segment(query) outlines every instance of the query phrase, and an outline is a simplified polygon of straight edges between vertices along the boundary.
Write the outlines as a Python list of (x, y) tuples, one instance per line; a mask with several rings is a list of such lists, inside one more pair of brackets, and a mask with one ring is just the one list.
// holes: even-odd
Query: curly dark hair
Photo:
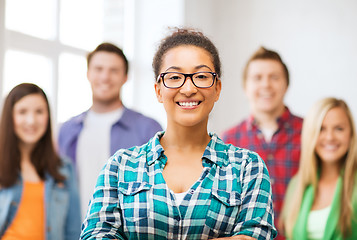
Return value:
[(154, 56), (152, 65), (156, 80), (160, 73), (160, 69), (162, 65), (163, 56), (171, 49), (183, 45), (190, 45), (202, 48), (206, 50), (211, 56), (215, 71), (220, 78), (221, 74), (221, 63), (218, 51), (213, 42), (200, 31), (188, 28), (172, 28), (173, 32), (162, 40)]

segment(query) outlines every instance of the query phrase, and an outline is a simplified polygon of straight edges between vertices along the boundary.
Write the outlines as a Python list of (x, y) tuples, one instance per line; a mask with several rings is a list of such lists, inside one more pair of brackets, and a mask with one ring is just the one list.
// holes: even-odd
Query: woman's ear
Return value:
[(215, 101), (216, 103), (219, 99), (221, 90), (221, 80), (217, 79), (215, 86), (216, 90), (216, 97)]
[(154, 86), (155, 87), (155, 91), (158, 102), (162, 103), (163, 102), (162, 99), (161, 88), (161, 84), (157, 82), (156, 82)]

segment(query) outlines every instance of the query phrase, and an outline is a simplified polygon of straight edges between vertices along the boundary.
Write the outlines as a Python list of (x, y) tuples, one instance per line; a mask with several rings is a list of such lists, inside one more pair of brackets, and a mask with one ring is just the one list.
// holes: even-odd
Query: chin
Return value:
[(267, 113), (272, 113), (276, 111), (278, 109), (276, 107), (270, 106), (266, 106), (259, 109), (262, 110), (260, 111)]
[(198, 127), (202, 125), (207, 125), (207, 121), (203, 121), (195, 120), (191, 119), (193, 120), (183, 120), (178, 122), (179, 125), (186, 127)]
[(338, 163), (340, 161), (341, 157), (337, 156), (328, 156), (323, 159), (325, 159), (324, 162), (334, 164), (334, 163)]
[(103, 97), (98, 97), (94, 99), (96, 102), (100, 102), (102, 104), (109, 104), (116, 101), (119, 97), (118, 97), (119, 95), (115, 97), (110, 97), (109, 99), (108, 95)]
[(29, 140), (23, 141), (21, 142), (26, 146), (34, 146), (38, 143), (39, 139), (37, 141), (33, 140)]

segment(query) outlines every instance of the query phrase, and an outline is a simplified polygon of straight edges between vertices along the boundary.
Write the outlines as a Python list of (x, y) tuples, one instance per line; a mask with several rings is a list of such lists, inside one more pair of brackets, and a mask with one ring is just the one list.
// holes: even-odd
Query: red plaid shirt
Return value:
[[(281, 117), (277, 119), (278, 125), (278, 129), (274, 134), (270, 142), (265, 141), (263, 134), (257, 125), (252, 115), (237, 126), (230, 129), (223, 134), (222, 138), (225, 143), (230, 143), (236, 146), (257, 152), (265, 162), (269, 171), (273, 193), (274, 206), (275, 224), (277, 222), (282, 206), (287, 186), (290, 180), (296, 173), (299, 167), (300, 149), (300, 138), (303, 120), (302, 118), (292, 115), (287, 107)], [(284, 239), (280, 235), (279, 239)]]

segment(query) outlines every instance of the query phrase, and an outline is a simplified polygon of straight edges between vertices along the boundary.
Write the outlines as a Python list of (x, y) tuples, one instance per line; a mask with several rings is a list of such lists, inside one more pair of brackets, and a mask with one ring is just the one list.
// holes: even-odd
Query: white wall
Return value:
[[(209, 130), (219, 133), (236, 124), (249, 114), (249, 106), (241, 85), (242, 70), (247, 60), (254, 51), (261, 45), (279, 52), (289, 68), (291, 77), (291, 84), (286, 98), (286, 102), (292, 112), (304, 116), (313, 102), (320, 98), (327, 96), (334, 96), (344, 98), (350, 106), (356, 119), (357, 117), (357, 61), (357, 0), (317, 0), (313, 1), (305, 0), (294, 1), (278, 0), (160, 0), (125, 0), (126, 4), (131, 4), (131, 10), (124, 13), (132, 19), (124, 26), (130, 30), (125, 39), (125, 49), (131, 60), (130, 79), (123, 89), (124, 104), (157, 119), (165, 129), (166, 123), (166, 116), (162, 105), (157, 102), (154, 91), (154, 76), (151, 66), (153, 55), (160, 40), (166, 35), (168, 26), (188, 26), (198, 28), (211, 38), (220, 51), (223, 68), (223, 87), (220, 101), (216, 105), (211, 115)], [(2, 76), (2, 69), (4, 37), (0, 35), (0, 76)], [(4, 32), (3, 26), (4, 18), (0, 13), (0, 33)], [(4, 12), (4, 0), (0, 0), (0, 12)]]
[[(1, 96), (2, 88), (2, 78), (3, 74), (4, 56), (4, 34), (1, 33), (4, 33), (5, 12), (5, 2), (2, 0), (0, 0), (0, 34), (1, 32), (0, 39), (0, 97), (3, 97)], [(2, 98), (0, 98), (0, 112), (2, 109)]]
[(187, 0), (185, 8), (186, 12), (185, 21), (187, 25), (198, 27), (215, 42), (221, 54), (223, 69), (223, 88), (221, 98), (211, 115), (210, 129), (219, 133), (237, 123), (249, 114), (249, 105), (242, 89), (241, 80), (242, 70), (250, 55), (261, 45), (279, 52), (289, 69), (291, 78), (291, 84), (285, 100), (291, 111), (302, 116), (306, 114), (312, 103), (323, 97), (332, 96), (346, 99), (356, 119), (357, 116), (357, 1), (349, 0), (340, 1), (330, 0), (317, 0), (313, 1), (305, 0), (296, 1), (274, 0), (265, 1), (261, 0)]
[(163, 128), (166, 128), (166, 115), (162, 104), (158, 103), (155, 95), (154, 86), (155, 80), (152, 65), (153, 56), (161, 39), (168, 34), (168, 26), (179, 26), (183, 24), (184, 18), (184, 2), (180, 0), (136, 0), (135, 3), (134, 35), (133, 56), (130, 68), (132, 81), (127, 83), (132, 85), (132, 90), (128, 93), (133, 94), (131, 107), (147, 115), (152, 117), (159, 121)]

